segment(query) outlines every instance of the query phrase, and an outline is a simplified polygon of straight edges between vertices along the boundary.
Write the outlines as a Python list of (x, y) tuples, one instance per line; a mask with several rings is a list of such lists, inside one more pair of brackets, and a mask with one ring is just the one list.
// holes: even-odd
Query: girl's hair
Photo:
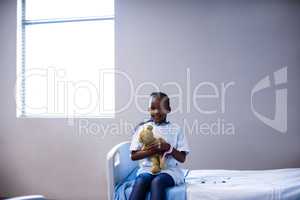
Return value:
[(169, 99), (168, 95), (162, 92), (152, 92), (150, 95), (150, 97), (155, 98), (157, 97), (161, 99), (165, 106), (166, 104), (167, 108), (165, 108), (169, 111), (171, 111), (170, 103), (170, 99)]

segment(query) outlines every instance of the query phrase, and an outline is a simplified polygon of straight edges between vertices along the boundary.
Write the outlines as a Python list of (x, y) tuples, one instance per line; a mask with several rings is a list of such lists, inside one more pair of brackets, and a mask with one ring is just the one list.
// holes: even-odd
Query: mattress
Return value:
[(208, 200), (277, 200), (300, 200), (300, 169), (279, 169), (275, 170), (257, 170), (253, 171), (223, 170), (191, 170), (186, 178), (186, 198), (189, 200), (203, 199)]

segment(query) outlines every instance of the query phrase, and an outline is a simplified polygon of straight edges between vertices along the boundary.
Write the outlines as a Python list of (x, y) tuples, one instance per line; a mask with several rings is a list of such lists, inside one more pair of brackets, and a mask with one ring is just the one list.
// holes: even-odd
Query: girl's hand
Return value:
[(169, 150), (171, 145), (169, 143), (165, 142), (159, 142), (155, 144), (149, 146), (148, 150), (153, 151), (156, 153), (163, 153)]

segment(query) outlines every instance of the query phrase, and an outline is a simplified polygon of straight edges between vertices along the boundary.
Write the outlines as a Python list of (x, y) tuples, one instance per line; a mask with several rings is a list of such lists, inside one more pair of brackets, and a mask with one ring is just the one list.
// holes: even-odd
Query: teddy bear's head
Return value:
[(140, 132), (139, 137), (139, 142), (145, 145), (148, 145), (154, 142), (155, 140), (155, 138), (153, 134), (153, 128), (150, 124), (149, 126), (142, 128), (144, 129)]

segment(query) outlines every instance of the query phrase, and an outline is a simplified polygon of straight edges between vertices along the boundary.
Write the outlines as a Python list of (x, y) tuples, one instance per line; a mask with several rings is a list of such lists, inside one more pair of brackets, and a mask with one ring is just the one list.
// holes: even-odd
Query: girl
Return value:
[[(179, 162), (183, 164), (189, 151), (189, 148), (185, 136), (176, 125), (171, 123), (166, 120), (168, 114), (171, 110), (169, 99), (165, 93), (159, 92), (155, 92), (150, 95), (149, 108), (151, 119), (138, 125), (132, 139), (131, 145), (130, 147), (132, 160), (140, 160), (140, 167), (137, 173), (137, 175), (129, 200), (140, 200), (145, 199), (148, 191), (150, 191), (150, 200), (162, 200), (166, 198), (166, 188), (183, 183), (184, 179), (184, 175), (181, 169), (178, 165)], [(152, 124), (154, 136), (163, 138), (166, 142), (153, 145), (148, 149), (143, 151), (141, 149), (142, 145), (138, 140), (139, 133), (144, 127)], [(157, 174), (151, 174), (151, 163), (148, 157), (154, 154), (163, 154), (166, 152), (168, 153), (165, 159), (166, 168)]]

